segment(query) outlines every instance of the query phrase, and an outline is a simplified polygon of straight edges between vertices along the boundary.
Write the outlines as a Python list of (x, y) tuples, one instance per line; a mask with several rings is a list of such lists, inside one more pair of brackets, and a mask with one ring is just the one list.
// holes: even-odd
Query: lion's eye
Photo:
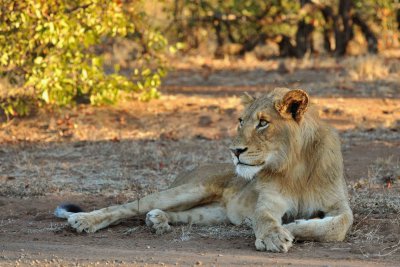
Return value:
[(269, 122), (263, 119), (260, 119), (259, 123), (256, 128), (258, 129), (262, 129), (266, 128), (269, 124)]
[(243, 119), (241, 118), (237, 119), (239, 120), (239, 127), (242, 127), (244, 122), (243, 123)]

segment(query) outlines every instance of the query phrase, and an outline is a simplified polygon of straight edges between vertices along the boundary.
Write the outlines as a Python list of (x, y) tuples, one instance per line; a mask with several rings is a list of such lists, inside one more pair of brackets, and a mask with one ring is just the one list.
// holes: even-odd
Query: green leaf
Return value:
[(47, 90), (44, 90), (42, 93), (42, 98), (46, 103), (50, 103), (50, 100), (49, 95)]
[[(146, 16), (144, 0), (135, 1), (127, 3), (104, 0), (94, 0), (94, 4), (84, 8), (78, 7), (91, 1), (49, 0), (45, 1), (25, 0), (17, 5), (15, 1), (5, 1), (2, 6), (2, 10), (7, 10), (0, 17), (0, 27), (5, 34), (0, 35), (0, 63), (5, 71), (0, 70), (0, 74), (9, 77), (16, 77), (23, 82), (22, 87), (33, 90), (35, 101), (63, 106), (73, 104), (74, 99), (83, 94), (88, 96), (93, 104), (113, 104), (119, 99), (121, 91), (142, 93), (150, 97), (156, 96), (156, 89), (160, 84), (160, 78), (164, 73), (163, 53), (167, 51), (167, 40), (152, 25), (151, 20)], [(129, 38), (129, 42), (136, 42), (137, 47), (144, 47), (143, 51), (138, 50), (135, 61), (134, 77), (128, 78), (119, 74), (121, 68), (117, 63), (114, 67), (115, 73), (109, 74), (103, 71), (107, 68), (103, 65), (104, 57), (101, 51), (114, 42), (125, 42), (124, 38)], [(10, 104), (0, 106), (6, 113), (12, 116), (26, 114), (31, 110), (24, 101), (16, 102), (9, 98)]]
[(41, 56), (37, 57), (36, 57), (34, 61), (35, 64), (40, 65), (43, 61), (43, 57), (39, 57)]

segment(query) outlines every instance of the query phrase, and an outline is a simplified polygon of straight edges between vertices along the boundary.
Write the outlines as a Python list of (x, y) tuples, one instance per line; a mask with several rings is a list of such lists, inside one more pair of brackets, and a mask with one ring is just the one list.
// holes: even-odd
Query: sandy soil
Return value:
[[(254, 65), (244, 62), (231, 63), (210, 61), (193, 63), (179, 62), (164, 83), (162, 98), (148, 103), (128, 101), (114, 107), (96, 107), (80, 106), (67, 110), (43, 110), (30, 118), (13, 120), (2, 125), (0, 131), (0, 266), (31, 265), (43, 266), (80, 265), (185, 265), (228, 266), (237, 265), (354, 266), (372, 266), (379, 265), (398, 266), (400, 259), (400, 74), (391, 72), (384, 77), (375, 79), (352, 79), (344, 65), (335, 61), (325, 65), (320, 62), (286, 62), (287, 70), (279, 70), (279, 61), (269, 61)], [(165, 188), (182, 171), (207, 162), (229, 162), (230, 158), (227, 148), (241, 110), (239, 97), (244, 90), (254, 94), (269, 90), (277, 86), (300, 87), (306, 89), (320, 107), (320, 115), (339, 130), (343, 145), (346, 177), (348, 181), (351, 205), (355, 214), (355, 223), (345, 242), (334, 243), (299, 242), (286, 254), (255, 252), (251, 230), (245, 227), (223, 226), (204, 227), (183, 225), (174, 227), (173, 233), (162, 236), (153, 235), (144, 225), (142, 218), (136, 218), (91, 235), (74, 233), (63, 220), (55, 219), (52, 213), (59, 202), (72, 201), (89, 210), (128, 201)]]

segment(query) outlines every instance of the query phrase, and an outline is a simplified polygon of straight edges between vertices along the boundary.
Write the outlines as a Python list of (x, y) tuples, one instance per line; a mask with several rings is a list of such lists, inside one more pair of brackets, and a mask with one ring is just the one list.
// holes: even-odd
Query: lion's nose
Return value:
[(244, 148), (237, 148), (231, 149), (232, 153), (237, 157), (241, 156), (239, 155), (245, 152), (248, 148), (246, 147)]

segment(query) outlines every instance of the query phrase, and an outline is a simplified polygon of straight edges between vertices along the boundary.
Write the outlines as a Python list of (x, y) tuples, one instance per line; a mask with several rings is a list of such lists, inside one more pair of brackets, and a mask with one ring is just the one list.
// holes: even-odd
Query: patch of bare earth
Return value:
[[(214, 61), (197, 58), (182, 60), (164, 83), (162, 98), (148, 103), (128, 101), (114, 107), (95, 107), (81, 106), (68, 110), (43, 110), (29, 119), (15, 119), (2, 125), (0, 129), (0, 266), (31, 265), (43, 266), (74, 265), (191, 265), (241, 265), (350, 266), (397, 265), (400, 260), (400, 75), (396, 61), (383, 58), (360, 58), (353, 61), (339, 62), (332, 60), (275, 60), (259, 62), (237, 61)], [(314, 102), (319, 105), (321, 116), (339, 130), (342, 140), (346, 177), (348, 181), (350, 201), (355, 215), (354, 225), (346, 240), (339, 243), (321, 243), (311, 242), (297, 243), (288, 254), (263, 253), (255, 251), (252, 231), (244, 226), (219, 226), (201, 227), (193, 225), (181, 225), (173, 227), (173, 232), (163, 236), (155, 236), (144, 225), (143, 218), (134, 218), (91, 235), (74, 233), (63, 220), (55, 219), (52, 213), (59, 202), (72, 201), (89, 210), (125, 202), (165, 188), (182, 171), (206, 162), (230, 162), (230, 157), (227, 148), (241, 110), (239, 97), (244, 90), (256, 95), (278, 86), (304, 88), (309, 92)], [(379, 71), (359, 67), (365, 63), (381, 67)]]

